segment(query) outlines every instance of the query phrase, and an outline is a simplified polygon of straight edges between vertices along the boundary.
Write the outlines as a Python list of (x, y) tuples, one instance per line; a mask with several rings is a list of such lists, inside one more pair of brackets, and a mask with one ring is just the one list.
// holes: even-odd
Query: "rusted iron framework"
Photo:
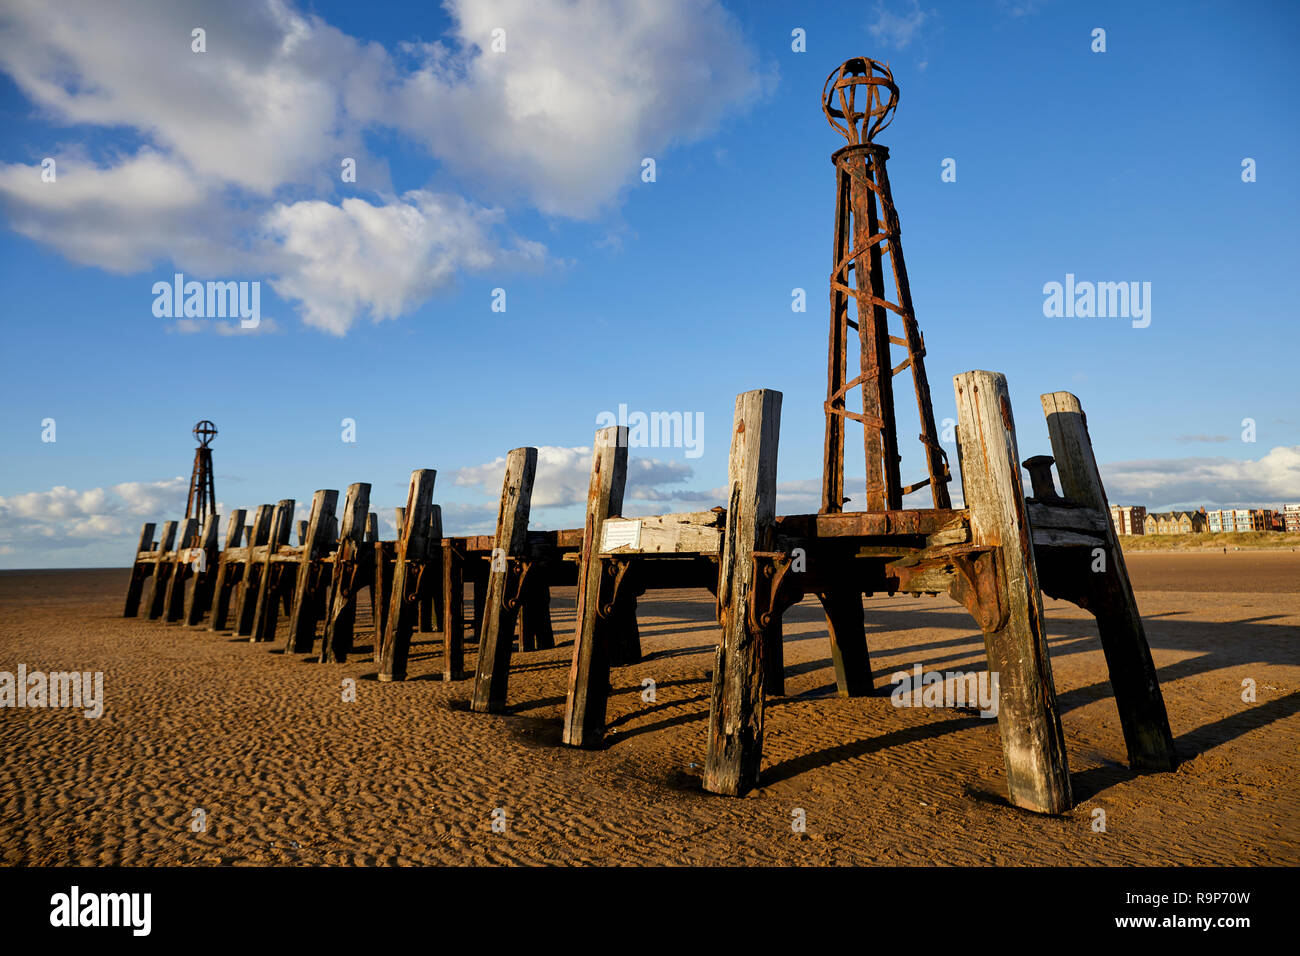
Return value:
[[(844, 505), (845, 419), (863, 424), (867, 511), (900, 510), (903, 496), (929, 485), (935, 509), (950, 507), (947, 483), (951, 478), (945, 453), (938, 441), (924, 361), (924, 343), (915, 316), (900, 236), (901, 231), (886, 169), (889, 150), (873, 140), (892, 120), (899, 92), (888, 67), (868, 58), (851, 58), (829, 75), (823, 88), (822, 107), (828, 121), (849, 143), (831, 156), (837, 172), (827, 391), (822, 513), (839, 513)], [(892, 378), (908, 368), (912, 372), (928, 478), (902, 486)], [(857, 332), (858, 374), (849, 379), (850, 329)], [(889, 313), (897, 315), (903, 335), (890, 335)], [(895, 366), (890, 346), (905, 348), (906, 356)], [(850, 410), (850, 396), (857, 388), (861, 411)], [(886, 289), (886, 259), (893, 288), (892, 296)]]
[(210, 443), (218, 434), (215, 424), (209, 420), (203, 420), (194, 425), (193, 434), (199, 443), (196, 449), (188, 495), (185, 517), (196, 519), (198, 526), (203, 527), (208, 516), (216, 514), (216, 506), (214, 480)]

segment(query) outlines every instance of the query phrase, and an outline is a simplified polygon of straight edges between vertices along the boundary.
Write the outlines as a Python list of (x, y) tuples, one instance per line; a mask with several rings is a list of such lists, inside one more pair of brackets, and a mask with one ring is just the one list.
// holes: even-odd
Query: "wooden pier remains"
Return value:
[[(576, 609), (561, 744), (587, 749), (604, 745), (608, 695), (616, 669), (641, 659), (636, 599), (650, 590), (699, 586), (714, 594), (720, 637), (714, 654), (702, 787), (718, 794), (743, 795), (761, 782), (765, 698), (784, 694), (783, 613), (812, 595), (822, 605), (838, 694), (858, 698), (875, 692), (864, 618), (864, 594), (946, 594), (965, 608), (982, 632), (989, 671), (998, 676), (998, 722), (1010, 802), (1038, 813), (1063, 813), (1073, 802), (1045, 626), (1042, 594), (1069, 601), (1095, 616), (1133, 770), (1173, 770), (1176, 756), (1157, 676), (1109, 511), (1081, 403), (1066, 391), (1041, 396), (1052, 454), (1022, 459), (1006, 379), (998, 372), (974, 370), (953, 377), (963, 506), (952, 507), (948, 459), (936, 435), (921, 334), (913, 310), (886, 166), (889, 151), (872, 140), (890, 121), (898, 91), (886, 66), (856, 57), (832, 72), (822, 93), (827, 120), (849, 140), (833, 157), (837, 176), (822, 503), (816, 514), (779, 515), (775, 504), (782, 393), (760, 388), (737, 395), (730, 439), (726, 503), (708, 511), (624, 517), (629, 429), (613, 426), (595, 431), (583, 528), (552, 530), (529, 527), (538, 449), (516, 447), (507, 457), (494, 534), (447, 536), (434, 495), (435, 470), (412, 471), (395, 541), (381, 541), (368, 483), (351, 484), (336, 518), (337, 490), (318, 490), (291, 546), (295, 501), (232, 513), (220, 551), (215, 510), (204, 518), (143, 525), (128, 584), (123, 615), (175, 621), (271, 643), (283, 610), (283, 651), (337, 664), (354, 652), (359, 591), (368, 589), (378, 681), (404, 681), (413, 634), (441, 632), (443, 680), (471, 680), (471, 711), (508, 714), (512, 655), (554, 648), (552, 589), (575, 587)], [(892, 381), (905, 370), (913, 377), (927, 477), (911, 485), (901, 482)], [(862, 424), (866, 474), (865, 510), (844, 511), (846, 423)], [(904, 496), (929, 488), (931, 508), (903, 508)], [(470, 634), (478, 646), (473, 671), (465, 665)], [(473, 614), (465, 615), (465, 588), (472, 589)], [(890, 334), (891, 315), (903, 334)]]

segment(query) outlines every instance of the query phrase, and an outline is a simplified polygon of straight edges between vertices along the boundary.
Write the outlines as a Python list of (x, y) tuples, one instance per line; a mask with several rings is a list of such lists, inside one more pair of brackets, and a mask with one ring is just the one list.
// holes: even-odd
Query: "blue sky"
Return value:
[[(438, 468), (437, 494), (452, 533), (491, 530), (503, 454), (521, 444), (543, 447), (533, 525), (578, 526), (591, 436), (601, 411), (676, 411), (704, 417), (702, 450), (635, 447), (628, 514), (698, 509), (720, 502), (734, 395), (757, 386), (782, 390), (781, 511), (816, 511), (819, 495), (834, 172), (828, 156), (843, 143), (818, 108), (826, 73), (852, 55), (888, 61), (902, 93), (894, 123), (882, 133), (938, 420), (954, 415), (952, 375), (976, 367), (1007, 374), (1023, 457), (1049, 451), (1038, 395), (1065, 388), (1081, 396), (1112, 501), (1149, 506), (1273, 504), (1300, 500), (1300, 403), (1296, 399), (1297, 180), (1300, 7), (1290, 3), (899, 2), (829, 5), (672, 2), (290, 3), (8, 3), (0, 18), (0, 281), (5, 303), (0, 408), (0, 568), (123, 565), (142, 521), (181, 516), (197, 419), (214, 419), (217, 497), (228, 510), (370, 480), (373, 507), (390, 520), (412, 468)], [(249, 332), (221, 320), (156, 318), (152, 285), (180, 271), (189, 279), (260, 281), (262, 326)], [(1125, 318), (1045, 318), (1043, 286), (1066, 278), (1151, 283), (1151, 325), (1137, 329)], [(905, 482), (924, 475), (913, 417), (900, 412)], [(356, 159), (356, 183), (340, 181), (344, 157)], [(807, 312), (792, 312), (792, 289), (806, 289)], [(356, 420), (356, 442), (341, 441), (342, 419)], [(956, 182), (941, 181), (943, 159), (956, 160)], [(56, 181), (40, 181), (44, 158), (55, 159)], [(205, 29), (205, 52), (193, 52), (192, 27)], [(506, 312), (492, 312), (493, 289), (505, 289)], [(794, 29), (806, 31), (806, 53), (791, 50)], [(643, 158), (655, 159), (655, 182), (642, 182)], [(1243, 159), (1255, 160), (1256, 181), (1242, 182)], [(56, 441), (42, 441), (43, 419), (55, 419)], [(505, 29), (505, 52), (490, 50), (495, 28)], [(1092, 52), (1094, 28), (1105, 29), (1105, 52)]]

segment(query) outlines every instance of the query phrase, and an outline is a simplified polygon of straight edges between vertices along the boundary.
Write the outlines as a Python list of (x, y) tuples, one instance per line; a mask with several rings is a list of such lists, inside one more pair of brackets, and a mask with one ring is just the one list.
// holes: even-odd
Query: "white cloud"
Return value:
[[(347, 108), (349, 87), (377, 75), (386, 55), (378, 44), (363, 44), (314, 17), (302, 17), (282, 0), (218, 5), (202, 0), (168, 0), (132, 5), (129, 14), (119, 5), (92, 0), (69, 0), (51, 5), (40, 0), (15, 0), (7, 5), (7, 29), (0, 36), (0, 62), (27, 96), (59, 123), (131, 127), (179, 159), (203, 179), (231, 183), (265, 195), (283, 182), (303, 182), (322, 174), (329, 158), (352, 154), (359, 141), (359, 127)], [(206, 53), (191, 51), (191, 31), (201, 25), (206, 31)]]
[[(540, 446), (538, 450), (538, 461), (532, 497), (532, 508), (564, 507), (585, 503), (590, 478), (591, 447)], [(640, 457), (629, 457), (625, 501), (713, 500), (713, 493), (676, 488), (665, 489), (660, 486), (679, 484), (693, 477), (693, 470), (685, 464)], [(477, 488), (495, 499), (499, 497), (505, 470), (505, 456), (490, 462), (457, 470), (452, 479), (457, 486)]]
[(398, 317), (428, 297), (432, 292), (451, 283), (459, 270), (479, 271), (498, 264), (541, 263), (546, 251), (539, 243), (515, 241), (509, 251), (497, 244), (491, 229), (503, 219), (500, 211), (481, 209), (456, 196), (414, 190), (393, 203), (378, 207), (358, 198), (346, 199), (338, 206), (317, 200), (275, 206), (265, 219), (265, 228), (278, 242), (281, 253), (280, 276), (271, 283), (281, 298), (300, 300), (306, 323), (336, 334), (344, 334), (358, 316), (368, 311), (374, 320)]
[[(40, 564), (39, 553), (50, 550), (76, 549), (97, 543), (115, 543), (127, 552), (142, 520), (156, 520), (159, 514), (183, 514), (189, 485), (188, 478), (177, 478), (148, 482), (127, 482), (108, 487), (80, 491), (64, 486), (56, 486), (48, 491), (0, 497), (0, 555), (32, 555)], [(130, 555), (124, 554), (120, 560), (124, 565)]]
[(1274, 506), (1285, 501), (1300, 501), (1300, 446), (1276, 446), (1258, 459), (1237, 460), (1224, 457), (1193, 457), (1178, 459), (1155, 459), (1120, 462), (1099, 466), (1108, 496), (1114, 504), (1137, 504), (1161, 510), (1178, 506)]
[[(737, 111), (762, 93), (765, 84), (735, 18), (711, 0), (582, 0), (549, 4), (534, 0), (453, 0), (446, 5), (455, 17), (459, 53), (439, 43), (422, 46), (420, 69), (398, 81), (391, 95), (393, 122), (424, 141), (432, 152), (462, 174), (495, 186), (522, 190), (542, 212), (589, 218), (613, 200), (621, 188), (637, 181), (643, 156), (656, 156), (673, 144), (704, 135), (729, 111)], [(492, 30), (506, 30), (506, 53), (490, 53)]]
[[(278, 293), (299, 301), (308, 324), (341, 334), (359, 317), (388, 318), (408, 312), (462, 270), (540, 261), (539, 244), (495, 238), (506, 200), (522, 199), (547, 214), (587, 218), (614, 204), (621, 189), (637, 180), (641, 158), (702, 135), (761, 91), (763, 83), (735, 20), (713, 0), (481, 0), (450, 3), (452, 44), (406, 44), (398, 53), (352, 37), (282, 0), (216, 5), (198, 0), (162, 0), (134, 6), (132, 16), (98, 0), (11, 0), (0, 37), (0, 66), (51, 123), (92, 127), (144, 143), (87, 161), (79, 151), (32, 145), (59, 161), (58, 182), (42, 183), (39, 164), (0, 166), (0, 203), (15, 230), (82, 263), (129, 274), (166, 261), (207, 278), (270, 277)], [(443, 168), (490, 195), (472, 198), (426, 189), (394, 197), (384, 160), (366, 156), (363, 133), (392, 129), (424, 145)], [(361, 187), (382, 199), (333, 201), (342, 156), (357, 158)], [(486, 51), (497, 26), (507, 30), (507, 53)], [(206, 29), (206, 53), (192, 53), (190, 33), (197, 25)]]
[(205, 217), (208, 196), (186, 167), (166, 155), (147, 148), (115, 165), (102, 168), (74, 152), (56, 156), (55, 182), (43, 182), (41, 164), (0, 164), (0, 200), (12, 229), (28, 238), (57, 247), (69, 260), (119, 273), (138, 272), (161, 260), (217, 262), (231, 258), (212, 239), (211, 233), (195, 229), (195, 217)]
[(875, 9), (875, 22), (868, 25), (868, 29), (873, 38), (883, 43), (901, 50), (913, 40), (929, 16), (927, 12), (921, 9), (919, 0), (906, 0), (897, 13), (887, 9), (884, 2), (877, 2)]
[(245, 328), (238, 322), (225, 322), (214, 320), (181, 319), (175, 320), (173, 328), (177, 332), (185, 334), (195, 334), (210, 333), (222, 336), (229, 336), (275, 334), (282, 330), (274, 318), (262, 317), (257, 326)]

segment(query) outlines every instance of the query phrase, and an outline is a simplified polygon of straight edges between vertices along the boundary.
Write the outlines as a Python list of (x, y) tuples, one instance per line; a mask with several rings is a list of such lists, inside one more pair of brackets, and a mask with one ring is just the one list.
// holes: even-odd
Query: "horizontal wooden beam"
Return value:
[(1109, 527), (1109, 515), (1094, 508), (1084, 507), (1066, 507), (1030, 501), (1026, 504), (1031, 525), (1035, 530), (1048, 528), (1088, 532), (1104, 535)]
[(877, 512), (851, 512), (776, 516), (775, 529), (777, 534), (790, 537), (821, 538), (884, 536), (897, 535), (930, 535), (944, 529), (958, 518), (966, 517), (966, 511), (959, 509), (903, 509)]

